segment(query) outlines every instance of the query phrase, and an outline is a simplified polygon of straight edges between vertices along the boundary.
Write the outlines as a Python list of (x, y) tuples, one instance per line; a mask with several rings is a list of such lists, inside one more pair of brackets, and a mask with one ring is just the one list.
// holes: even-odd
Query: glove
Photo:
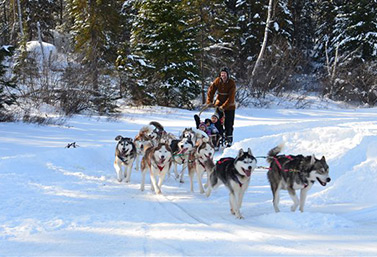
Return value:
[(219, 106), (221, 107), (218, 107), (218, 109), (220, 112), (224, 112), (224, 111), (223, 107)]

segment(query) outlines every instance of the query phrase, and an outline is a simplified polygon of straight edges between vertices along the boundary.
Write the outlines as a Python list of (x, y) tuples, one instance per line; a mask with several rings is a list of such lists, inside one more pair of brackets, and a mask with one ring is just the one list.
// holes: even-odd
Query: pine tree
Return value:
[(339, 45), (339, 52), (346, 55), (356, 51), (358, 56), (359, 57), (365, 60), (375, 59), (377, 55), (377, 36), (375, 32), (377, 31), (377, 2), (368, 0), (353, 0), (341, 5), (340, 4), (336, 22), (336, 26), (334, 32), (336, 36), (331, 44), (335, 45)]
[(153, 104), (163, 105), (161, 106), (191, 107), (191, 100), (195, 98), (199, 92), (199, 88), (197, 82), (198, 75), (197, 66), (194, 62), (194, 55), (198, 48), (195, 42), (195, 32), (187, 25), (187, 21), (190, 17), (185, 11), (185, 5), (181, 1), (173, 0), (165, 1), (147, 0), (139, 3), (138, 8), (139, 12), (136, 19), (133, 27), (132, 38), (133, 56), (138, 56), (146, 59), (140, 59), (138, 70), (140, 70), (139, 82), (143, 85)]
[(4, 76), (7, 67), (3, 64), (3, 62), (6, 56), (10, 56), (13, 54), (14, 48), (15, 47), (6, 46), (8, 47), (2, 46), (0, 49), (0, 112), (0, 116), (4, 116), (0, 119), (0, 122), (5, 120), (6, 119), (2, 119), (6, 116), (3, 112), (6, 106), (12, 105), (15, 101), (15, 97), (12, 93), (8, 93), (11, 89), (16, 87), (16, 86), (13, 81), (8, 80), (4, 78)]
[(265, 25), (264, 25), (266, 13), (264, 1), (248, 1), (244, 0), (242, 1), (238, 1), (237, 6), (238, 14), (238, 24), (241, 30), (241, 33), (239, 38), (240, 44), (240, 48), (238, 60), (239, 70), (240, 77), (247, 80), (248, 76), (244, 71), (250, 69), (255, 61), (259, 52), (260, 48), (262, 42)]
[(376, 17), (377, 2), (364, 0), (358, 1), (337, 1), (327, 5), (332, 7), (332, 12), (329, 12), (334, 18), (332, 23), (323, 24), (323, 27), (319, 27), (321, 34), (316, 34), (321, 36), (325, 35), (324, 41), (327, 43), (325, 50), (326, 64), (325, 88), (324, 93), (334, 99), (346, 101), (355, 101), (374, 105), (376, 97), (375, 88), (377, 77), (375, 70), (370, 67), (375, 67), (376, 63), (375, 61), (377, 53), (377, 37), (374, 32), (377, 30)]
[(78, 61), (86, 67), (87, 80), (90, 86), (90, 92), (94, 97), (93, 102), (97, 108), (101, 109), (102, 104), (101, 101), (107, 101), (107, 96), (110, 87), (102, 86), (100, 80), (102, 75), (112, 69), (105, 69), (110, 68), (115, 63), (119, 32), (121, 27), (120, 17), (121, 5), (122, 1), (116, 0), (103, 0), (97, 1), (75, 0), (68, 0), (68, 16), (72, 18), (74, 23), (71, 31), (74, 35), (75, 43), (75, 53), (79, 56)]
[(337, 13), (336, 10), (337, 9), (333, 2), (329, 0), (320, 0), (316, 2), (315, 7), (314, 15), (316, 19), (314, 44), (313, 51), (313, 56), (315, 59), (324, 63), (326, 62), (326, 51), (328, 51), (328, 55), (330, 53), (334, 53), (335, 49), (330, 42), (332, 42), (334, 37), (334, 33), (335, 19)]
[(37, 23), (41, 24), (40, 25), (40, 29), (42, 34), (42, 40), (46, 42), (52, 42), (52, 35), (51, 30), (55, 29), (58, 21), (57, 17), (61, 7), (59, 1), (41, 0), (22, 0), (22, 8), (24, 11), (24, 18), (27, 28), (28, 28), (26, 32), (28, 41), (34, 40), (38, 40), (38, 34)]

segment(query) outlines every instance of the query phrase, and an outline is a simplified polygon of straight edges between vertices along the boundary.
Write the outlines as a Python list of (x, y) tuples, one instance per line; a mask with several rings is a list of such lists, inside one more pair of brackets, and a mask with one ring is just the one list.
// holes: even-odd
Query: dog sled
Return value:
[[(197, 129), (200, 129), (200, 127), (203, 123), (206, 124), (205, 120), (206, 121), (210, 120), (209, 122), (214, 125), (217, 130), (214, 134), (212, 131), (206, 131), (216, 151), (220, 149), (225, 147), (227, 143), (226, 141), (224, 125), (225, 117), (225, 113), (217, 107), (216, 106), (215, 111), (213, 115), (209, 118), (203, 119), (201, 116), (204, 111), (211, 107), (215, 107), (212, 105), (206, 105), (200, 110), (199, 114), (195, 114), (194, 117)], [(217, 116), (217, 121), (213, 123), (213, 120), (211, 120), (213, 116)]]

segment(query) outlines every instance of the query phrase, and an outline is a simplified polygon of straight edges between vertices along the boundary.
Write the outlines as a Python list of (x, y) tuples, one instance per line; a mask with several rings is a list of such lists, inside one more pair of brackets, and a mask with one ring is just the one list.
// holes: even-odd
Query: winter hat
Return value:
[(199, 125), (199, 128), (203, 127), (206, 128), (206, 124), (203, 122), (202, 121)]
[(214, 117), (216, 117), (216, 119), (219, 119), (219, 117), (217, 113), (215, 113), (211, 116)]
[(227, 67), (223, 67), (220, 71), (220, 74), (222, 72), (226, 72), (227, 74), (228, 79), (230, 76), (229, 75), (230, 73), (228, 68)]
[(204, 123), (207, 124), (207, 123), (211, 124), (212, 123), (210, 119), (206, 118), (208, 119), (205, 119)]

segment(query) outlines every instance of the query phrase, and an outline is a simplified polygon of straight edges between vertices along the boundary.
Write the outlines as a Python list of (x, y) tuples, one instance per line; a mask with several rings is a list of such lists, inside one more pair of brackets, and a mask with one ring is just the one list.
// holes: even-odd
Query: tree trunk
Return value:
[(19, 25), (21, 38), (25, 37), (24, 36), (23, 28), (22, 19), (21, 7), (20, 0), (17, 0), (18, 11)]
[[(200, 57), (201, 58), (200, 63), (200, 71), (202, 84), (201, 87), (202, 100), (202, 104), (205, 104), (206, 102), (206, 96), (204, 88), (205, 86), (204, 79), (204, 65), (203, 67), (204, 59), (204, 32), (204, 28), (202, 28), (200, 35), (201, 52)], [(203, 24), (203, 7), (201, 3), (200, 6), (200, 23)]]
[(251, 75), (251, 83), (249, 83), (251, 86), (253, 78), (255, 75), (256, 71), (259, 67), (260, 63), (262, 59), (267, 45), (268, 35), (270, 24), (271, 23), (273, 0), (269, 0), (268, 12), (267, 17), (264, 35), (264, 37), (260, 52), (257, 59)]
[(43, 63), (44, 66), (45, 60), (45, 55), (42, 41), (40, 28), (40, 24), (41, 23), (37, 22), (38, 38), (39, 43), (41, 48), (41, 51)]

